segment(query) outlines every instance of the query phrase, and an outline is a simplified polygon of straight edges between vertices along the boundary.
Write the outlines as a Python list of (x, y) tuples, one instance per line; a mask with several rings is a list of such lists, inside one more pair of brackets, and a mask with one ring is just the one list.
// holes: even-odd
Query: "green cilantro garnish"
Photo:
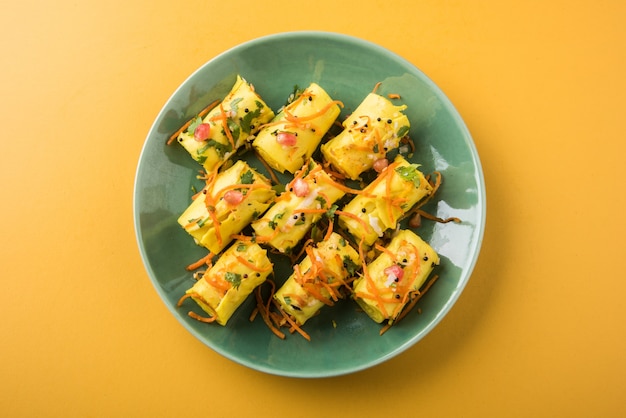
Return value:
[(199, 125), (203, 123), (203, 121), (201, 117), (197, 116), (188, 127), (187, 130), (187, 132), (193, 135), (196, 129)]
[(275, 215), (271, 221), (269, 221), (268, 226), (273, 230), (275, 230), (277, 226), (277, 220), (282, 219), (285, 213), (284, 212), (276, 215)]
[(318, 196), (314, 199), (319, 202), (321, 206), (321, 208), (325, 208), (327, 204), (326, 199), (321, 196)]
[(409, 131), (409, 127), (405, 125), (405, 126), (400, 127), (400, 128), (397, 133), (397, 137), (400, 138), (404, 137)]
[(225, 276), (224, 277), (226, 281), (230, 282), (235, 289), (236, 289), (240, 286), (242, 279), (242, 278), (241, 274), (230, 272), (226, 272)]
[(252, 121), (260, 115), (262, 106), (263, 106), (261, 103), (257, 102), (257, 107), (254, 111), (250, 111), (243, 116), (240, 121), (241, 129), (244, 133), (249, 134), (251, 130)]
[(240, 176), (240, 184), (252, 184), (254, 180), (254, 177), (252, 171), (249, 170), (245, 172)]
[[(205, 145), (197, 150), (198, 157), (205, 153), (208, 149), (213, 147), (218, 155), (218, 156), (222, 157), (228, 152), (232, 151), (232, 146), (229, 144), (223, 144), (213, 139), (207, 141)], [(206, 157), (203, 158), (206, 160)]]
[(246, 250), (248, 245), (241, 243), (236, 247), (236, 251), (239, 252), (247, 251)]
[(333, 205), (326, 211), (325, 215), (329, 218), (331, 219), (334, 217), (336, 210), (337, 212), (338, 207), (337, 205)]
[(233, 99), (230, 103), (230, 108), (234, 113), (238, 113), (238, 104), (244, 99), (241, 97), (240, 97)]
[(416, 187), (419, 187), (420, 183), (420, 178), (419, 173), (417, 169), (418, 165), (414, 164), (409, 165), (411, 166), (405, 166), (397, 167), (395, 170), (404, 180), (413, 182)]
[(354, 262), (349, 256), (345, 255), (343, 258), (343, 265), (346, 269), (350, 276), (353, 276), (359, 268), (359, 265)]
[[(239, 139), (240, 135), (240, 126), (234, 120), (229, 117), (226, 121), (227, 123), (228, 128), (230, 131), (235, 142)], [(225, 131), (224, 134), (226, 136)]]

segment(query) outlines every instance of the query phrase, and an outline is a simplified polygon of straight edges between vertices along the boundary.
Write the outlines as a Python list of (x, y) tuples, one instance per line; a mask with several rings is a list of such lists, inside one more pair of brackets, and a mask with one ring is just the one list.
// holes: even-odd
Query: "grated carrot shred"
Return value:
[[(299, 124), (302, 122), (311, 120), (320, 117), (326, 113), (334, 106), (338, 106), (343, 108), (343, 103), (338, 100), (334, 100), (327, 103), (326, 105), (316, 112), (305, 116), (297, 116), (290, 113), (290, 109), (285, 108), (285, 115), (286, 119), (290, 122)], [(295, 109), (295, 106), (291, 107)]]
[(211, 118), (211, 120), (216, 121), (221, 121), (224, 132), (233, 150), (237, 149), (236, 148), (236, 144), (229, 127), (228, 126), (228, 115), (225, 111), (223, 106), (223, 102), (219, 104), (220, 112), (219, 114)]
[(188, 311), (188, 316), (192, 318), (201, 322), (207, 323), (211, 323), (216, 321), (217, 317), (215, 316), (206, 317), (199, 315), (192, 311)]
[(211, 266), (212, 262), (211, 263), (212, 258), (216, 255), (211, 252), (208, 253), (208, 254), (197, 261), (191, 264), (186, 267), (186, 270), (190, 271), (195, 270), (200, 267), (206, 264), (206, 265)]
[(279, 312), (289, 324), (290, 324), (292, 328), (305, 338), (307, 341), (311, 341), (311, 339), (308, 333), (307, 333), (298, 325), (296, 321), (295, 321), (280, 307), (276, 301), (274, 301), (274, 303), (277, 307)]
[(273, 296), (275, 288), (274, 284), (270, 279), (265, 283), (269, 283), (271, 287), (270, 295), (268, 301), (268, 305), (266, 305), (263, 301), (261, 293), (261, 286), (258, 286), (255, 291), (255, 297), (257, 304), (257, 308), (263, 320), (270, 330), (278, 337), (285, 340), (285, 334), (280, 331), (274, 324), (270, 317), (269, 304)]

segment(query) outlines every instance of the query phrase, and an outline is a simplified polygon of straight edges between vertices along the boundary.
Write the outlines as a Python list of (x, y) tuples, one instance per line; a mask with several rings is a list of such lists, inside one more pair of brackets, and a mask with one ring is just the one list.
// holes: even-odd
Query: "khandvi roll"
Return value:
[(347, 281), (350, 277), (354, 277), (355, 271), (360, 265), (358, 253), (338, 233), (332, 233), (328, 240), (320, 242), (315, 246), (306, 246), (306, 256), (299, 264), (294, 266), (294, 272), (274, 295), (283, 311), (291, 315), (300, 326), (313, 316), (325, 305), (331, 306), (339, 299), (343, 297), (341, 290), (344, 287), (349, 288)]
[(189, 206), (179, 217), (178, 222), (195, 240), (197, 244), (207, 248), (216, 255), (231, 242), (233, 234), (237, 234), (259, 216), (268, 208), (275, 197), (275, 192), (272, 188), (269, 180), (250, 167), (246, 162), (240, 160), (225, 171), (211, 174), (206, 185)]
[(298, 171), (292, 181), (286, 186), (286, 190), (275, 199), (275, 203), (263, 216), (252, 223), (252, 227), (255, 232), (257, 241), (269, 244), (280, 252), (288, 253), (298, 244), (311, 227), (315, 223), (329, 210), (333, 203), (345, 195), (341, 187), (323, 170), (322, 166), (311, 159), (307, 164)]
[[(258, 244), (236, 241), (232, 246), (228, 248), (211, 268), (203, 274), (200, 278), (186, 293), (186, 297), (191, 297), (212, 318), (196, 318), (208, 322), (216, 322), (221, 325), (226, 325), (227, 321), (255, 288), (265, 281), (268, 276), (273, 270), (273, 265), (267, 256), (266, 250), (262, 249)], [(179, 305), (183, 302), (182, 298)]]
[(427, 243), (410, 230), (401, 230), (383, 250), (377, 258), (364, 267), (362, 276), (353, 282), (353, 297), (360, 306), (375, 322), (380, 323), (386, 320), (390, 325), (396, 319), (411, 298), (419, 294), (419, 290), (436, 265), (439, 265), (439, 256)]
[(248, 140), (254, 136), (261, 126), (271, 120), (275, 115), (271, 108), (266, 105), (250, 84), (238, 75), (235, 83), (227, 96), (203, 118), (199, 117), (195, 118), (186, 130), (179, 134), (177, 140), (189, 153), (193, 158), (201, 164), (208, 173), (215, 170), (232, 155)]
[(271, 122), (264, 126), (253, 141), (253, 146), (258, 153), (271, 167), (280, 172), (286, 171), (293, 173), (304, 165), (309, 159), (317, 148), (322, 138), (330, 128), (340, 113), (340, 102), (333, 100), (319, 85), (312, 83), (294, 100), (282, 109)]
[(371, 92), (343, 123), (344, 131), (320, 147), (324, 157), (336, 170), (354, 180), (358, 179), (361, 173), (372, 168), (375, 161), (386, 157), (387, 152), (398, 147), (401, 138), (408, 134), (410, 124), (407, 116), (402, 113), (406, 106), (396, 106), (384, 97)]
[(376, 179), (363, 189), (361, 193), (351, 200), (344, 208), (338, 218), (339, 225), (350, 232), (360, 243), (361, 239), (366, 246), (370, 246), (389, 229), (396, 228), (399, 219), (418, 202), (427, 197), (433, 192), (433, 188), (420, 171), (417, 164), (411, 164), (399, 154), (394, 161), (380, 173)]

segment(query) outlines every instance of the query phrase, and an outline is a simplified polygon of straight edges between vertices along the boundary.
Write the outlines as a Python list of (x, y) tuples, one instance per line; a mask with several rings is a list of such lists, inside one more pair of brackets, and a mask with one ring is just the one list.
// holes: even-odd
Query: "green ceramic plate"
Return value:
[[(296, 32), (273, 35), (242, 44), (214, 58), (193, 73), (174, 93), (158, 115), (147, 136), (137, 169), (134, 196), (134, 216), (137, 240), (146, 269), (158, 293), (172, 313), (188, 331), (215, 351), (236, 362), (254, 369), (273, 374), (298, 377), (320, 377), (347, 374), (382, 363), (409, 348), (435, 327), (452, 307), (469, 279), (479, 253), (484, 230), (486, 205), (484, 183), (478, 155), (470, 135), (460, 116), (439, 88), (411, 63), (383, 48), (362, 40), (338, 34), (315, 32)], [(313, 340), (308, 342), (297, 334), (288, 335), (285, 341), (274, 336), (259, 317), (251, 323), (248, 318), (255, 304), (251, 296), (224, 327), (197, 322), (187, 316), (188, 307), (177, 309), (176, 302), (193, 283), (192, 275), (183, 267), (207, 254), (177, 225), (177, 218), (189, 203), (193, 188), (202, 186), (195, 177), (199, 167), (178, 144), (166, 145), (167, 138), (183, 124), (211, 101), (226, 96), (238, 73), (254, 84), (257, 91), (273, 109), (280, 107), (296, 85), (305, 86), (312, 82), (320, 84), (334, 98), (346, 104), (340, 118), (351, 112), (378, 82), (382, 82), (379, 93), (399, 93), (408, 108), (406, 112), (412, 124), (410, 134), (417, 146), (412, 161), (421, 164), (424, 172), (440, 171), (445, 181), (437, 196), (423, 209), (440, 217), (460, 217), (463, 223), (439, 224), (424, 220), (417, 232), (441, 255), (441, 264), (436, 271), (441, 277), (419, 303), (420, 313), (416, 310), (382, 336), (378, 335), (381, 326), (371, 321), (350, 299), (323, 309), (321, 314), (306, 323), (305, 328)], [(292, 273), (290, 264), (279, 260), (275, 278), (278, 284)]]

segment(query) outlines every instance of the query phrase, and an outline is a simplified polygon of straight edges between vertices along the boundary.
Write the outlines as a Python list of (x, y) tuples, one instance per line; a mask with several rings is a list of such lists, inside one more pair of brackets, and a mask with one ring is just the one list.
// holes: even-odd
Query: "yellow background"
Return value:
[[(626, 3), (619, 1), (466, 1), (416, 0), (343, 2), (335, 0), (297, 1), (52, 1), (20, 0), (0, 5), (0, 118), (2, 129), (0, 160), (2, 243), (0, 274), (0, 415), (10, 417), (58, 416), (74, 417), (149, 416), (157, 417), (300, 416), (514, 416), (553, 417), (624, 416), (626, 412), (626, 304), (625, 199)], [(176, 87), (195, 69), (220, 52), (252, 38), (277, 32), (306, 29), (340, 32), (372, 41), (400, 54), (420, 68), (442, 88), (467, 122), (481, 157), (487, 186), (488, 212), (484, 244), (475, 272), (459, 301), (439, 326), (417, 345), (382, 365), (348, 376), (313, 381), (277, 377), (250, 370), (216, 354), (183, 329), (160, 300), (143, 267), (134, 238), (132, 207), (134, 175), (142, 144), (155, 116)]]

